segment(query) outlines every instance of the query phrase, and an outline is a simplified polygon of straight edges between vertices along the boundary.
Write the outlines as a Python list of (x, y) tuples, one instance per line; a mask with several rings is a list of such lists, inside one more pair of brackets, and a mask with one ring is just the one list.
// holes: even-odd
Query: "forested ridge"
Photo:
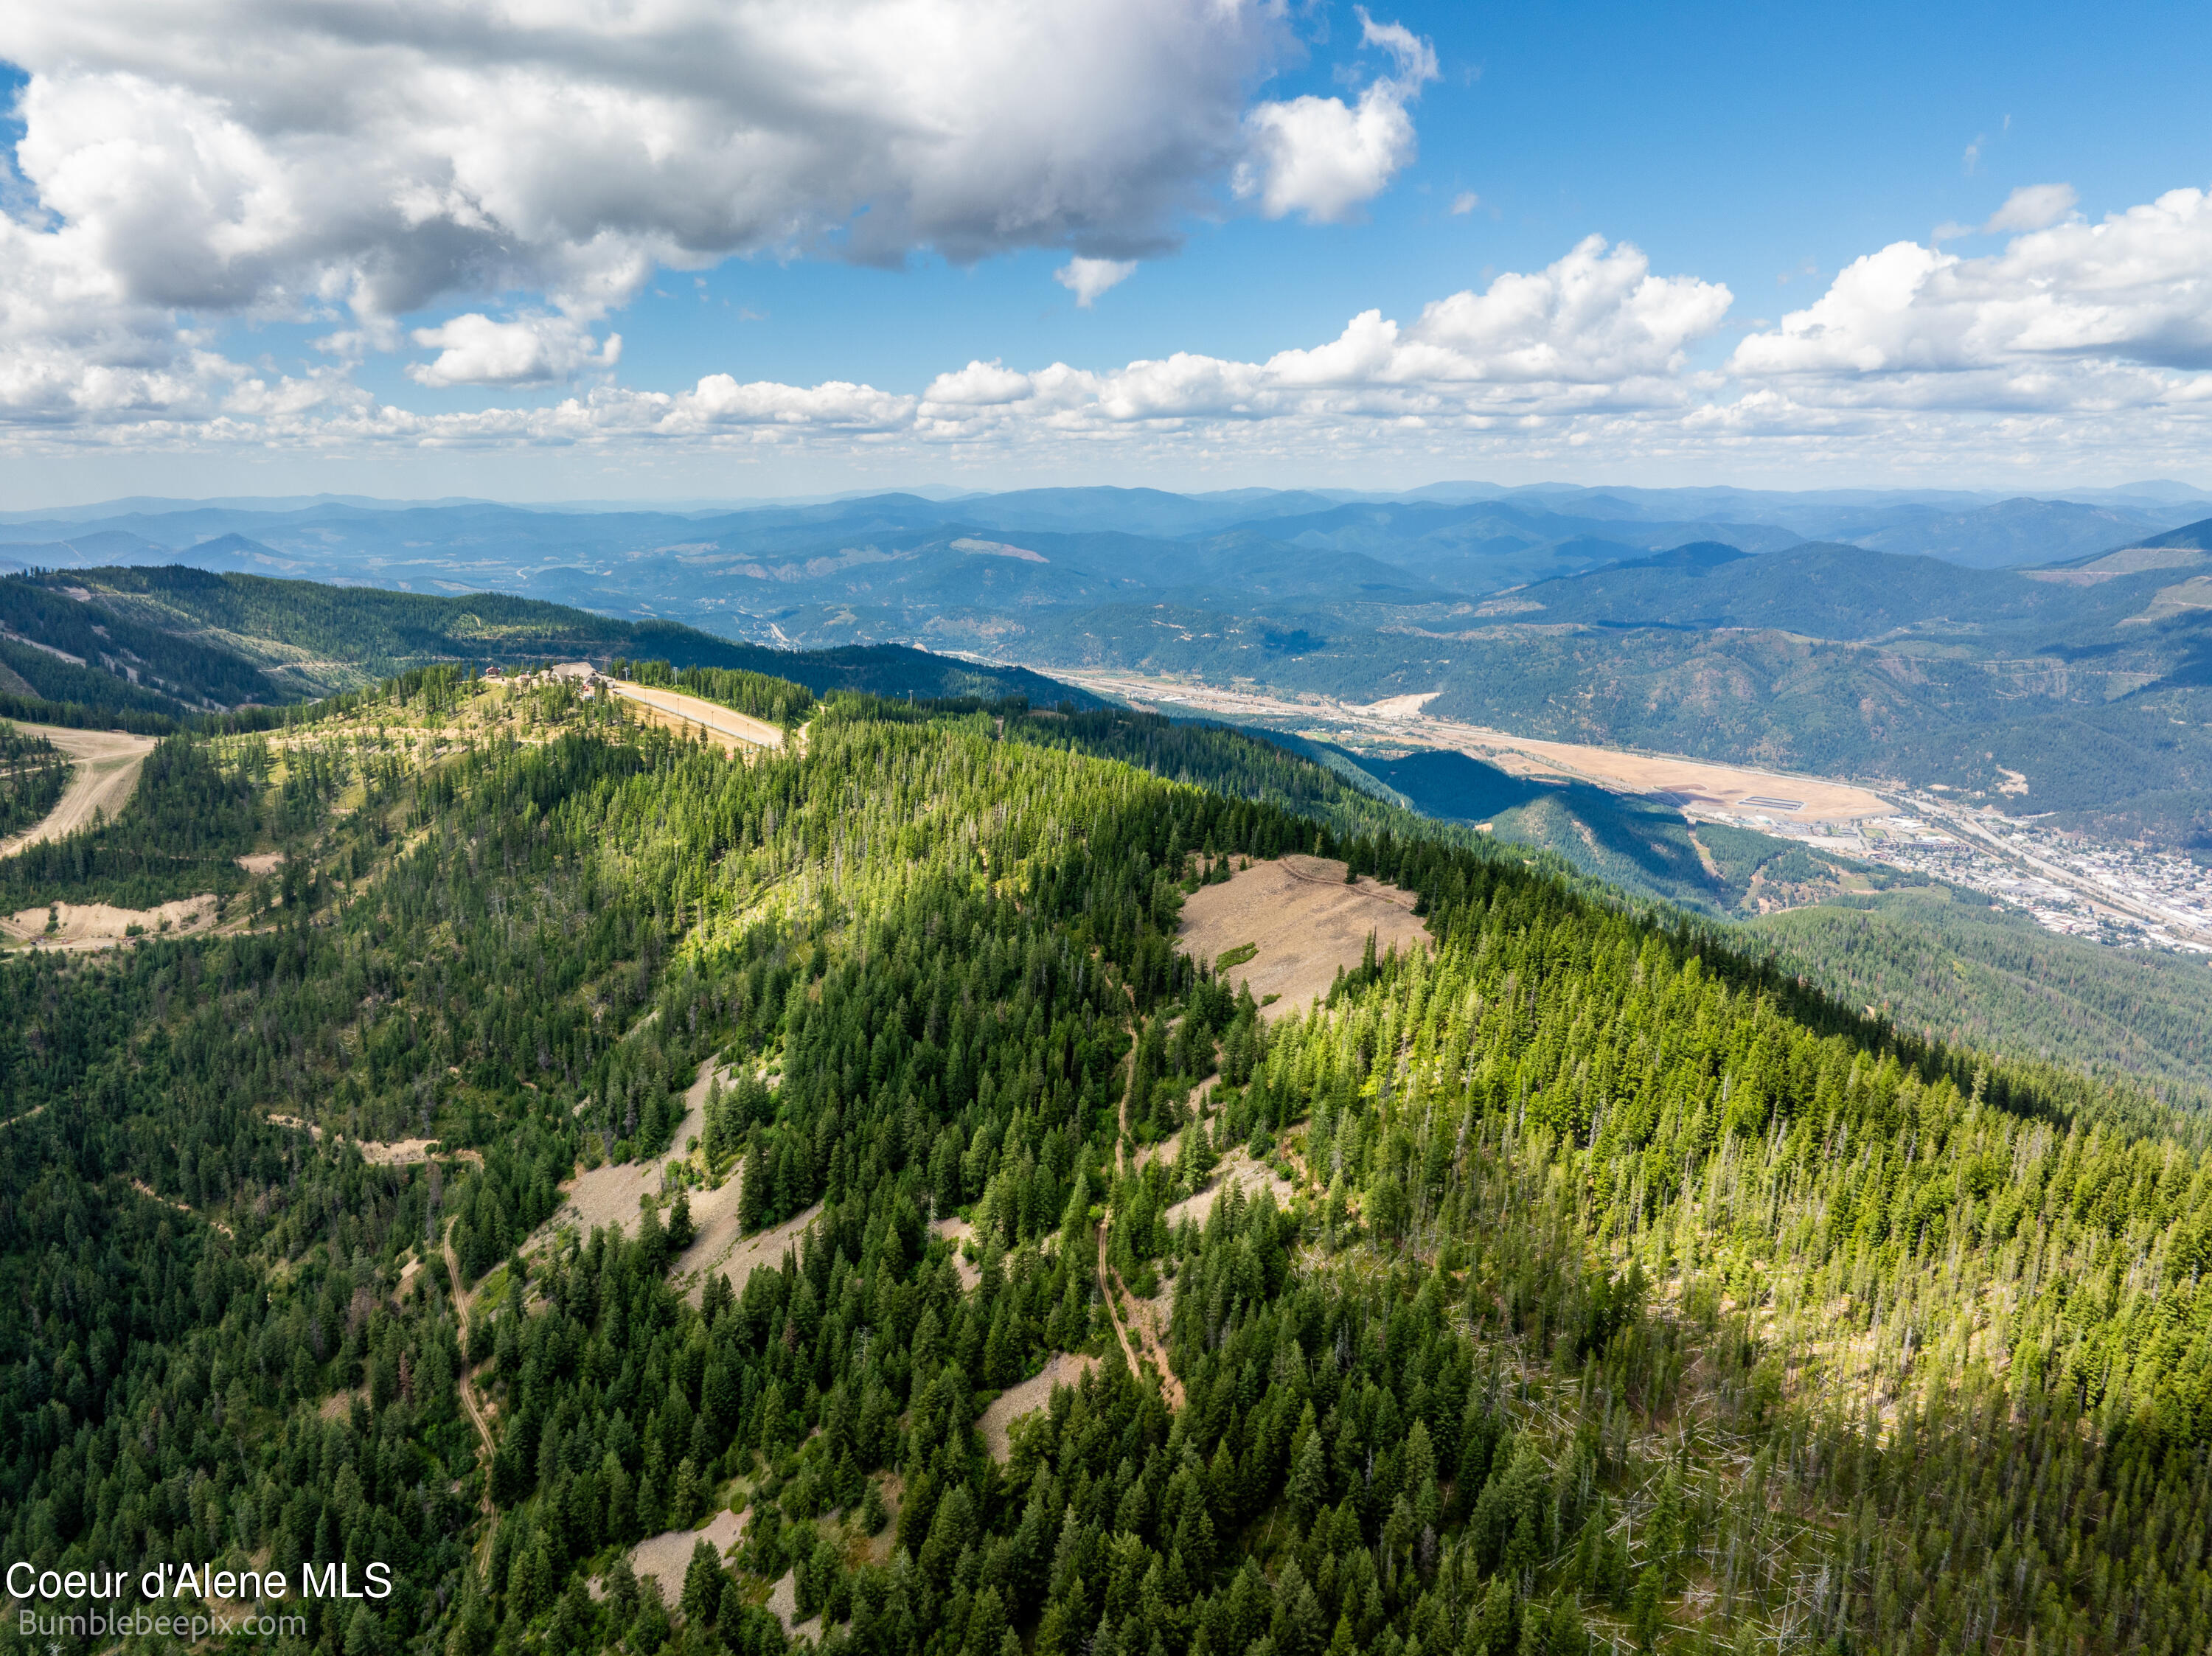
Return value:
[[(2112, 1083), (1911, 1037), (1833, 1002), (1678, 915), (1603, 900), (1524, 848), (1440, 832), (1249, 738), (1097, 714), (831, 697), (788, 754), (732, 759), (562, 687), (495, 687), (437, 668), (266, 729), (173, 737), (132, 805), (38, 875), (60, 896), (280, 849), (282, 864), (232, 885), (216, 934), (0, 963), (0, 1530), (7, 1556), (58, 1568), (391, 1562), (398, 1590), (380, 1603), (293, 1602), (316, 1649), (775, 1655), (795, 1636), (880, 1656), (1491, 1656), (1609, 1649), (2195, 1651), (2211, 1632), (2212, 1165), (2198, 1125)], [(1436, 948), (1349, 969), (1322, 1007), (1273, 1022), (1174, 945), (1182, 901), (1201, 881), (1295, 850), (1415, 891)], [(736, 1179), (744, 1229), (811, 1219), (796, 1247), (737, 1279), (692, 1272), (693, 1207)], [(620, 1229), (557, 1222), (574, 1174), (652, 1156), (672, 1167)], [(730, 1557), (700, 1542), (664, 1602), (636, 1578), (629, 1548), (726, 1509), (747, 1514)], [(1097, 1360), (994, 1454), (978, 1427), (985, 1405), (1061, 1352)], [(1129, 1369), (1122, 1336), (1152, 1321), (1171, 1373)], [(712, 1073), (699, 1143), (677, 1143), (687, 1087)], [(215, 800), (216, 826), (187, 846), (163, 827)], [(379, 1146), (429, 1140), (427, 1159), (394, 1164)]]
[(0, 715), (164, 731), (188, 715), (297, 705), (312, 698), (373, 690), (386, 679), (440, 666), (524, 668), (563, 659), (621, 658), (725, 676), (724, 682), (769, 676), (805, 682), (814, 695), (836, 688), (886, 695), (1032, 695), (1059, 688), (1024, 670), (969, 664), (897, 645), (796, 652), (745, 643), (665, 620), (622, 621), (568, 605), (488, 591), (434, 595), (171, 566), (66, 570), (0, 577)]
[(21, 731), (11, 724), (0, 723), (0, 839), (19, 832), (40, 822), (58, 801), (67, 779), (69, 761), (46, 737)]

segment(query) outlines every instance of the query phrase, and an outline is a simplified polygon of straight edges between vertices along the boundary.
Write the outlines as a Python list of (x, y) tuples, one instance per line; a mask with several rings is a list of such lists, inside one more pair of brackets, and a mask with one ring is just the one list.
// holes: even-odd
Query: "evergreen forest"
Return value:
[[(1598, 1652), (2188, 1653), (2212, 1635), (2212, 1133), (2145, 1085), (2007, 1046), (1946, 1045), (1832, 997), (1720, 923), (1593, 885), (1557, 855), (1413, 816), (1312, 761), (1240, 733), (1021, 700), (887, 700), (754, 670), (642, 662), (627, 670), (790, 726), (784, 751), (732, 755), (641, 723), (623, 702), (433, 664), (321, 702), (165, 737), (119, 816), (0, 864), (1, 909), (216, 894), (215, 924), (81, 953), (26, 943), (0, 958), (0, 1561), (64, 1572), (201, 1565), (285, 1576), (283, 1654), (777, 1656), (806, 1643), (840, 1656), (1573, 1656)], [(1199, 894), (1289, 857), (1406, 894), (1427, 945), (1364, 951), (1312, 1003), (1263, 1004), (1180, 936)], [(0, 749), (0, 810), (35, 811), (52, 751), (26, 739)], [(302, 1569), (383, 1563), (393, 1588), (374, 1600), (299, 1596)]]

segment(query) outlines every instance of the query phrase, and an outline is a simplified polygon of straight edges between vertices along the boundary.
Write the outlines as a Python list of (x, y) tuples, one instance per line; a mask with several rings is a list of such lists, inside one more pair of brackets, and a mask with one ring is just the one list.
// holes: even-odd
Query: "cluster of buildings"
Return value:
[(2047, 930), (2124, 947), (2146, 947), (2212, 955), (2212, 871), (2184, 855), (2123, 842), (2102, 842), (1988, 812), (1959, 813), (1936, 802), (1917, 802), (1928, 816), (1894, 817), (1868, 826), (1863, 855), (1869, 860), (1918, 871), (2025, 910)]

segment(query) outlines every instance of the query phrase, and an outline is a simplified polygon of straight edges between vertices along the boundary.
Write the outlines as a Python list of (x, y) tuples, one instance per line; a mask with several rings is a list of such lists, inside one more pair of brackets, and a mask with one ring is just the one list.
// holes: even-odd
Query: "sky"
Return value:
[(0, 15), (0, 507), (19, 509), (131, 494), (471, 494), (524, 499), (759, 497), (904, 484), (1410, 487), (1440, 481), (1944, 486), (2035, 493), (2166, 476), (2212, 487), (2212, 144), (2195, 74), (2212, 37), (2204, 8), (1297, 5), (1232, 0), (472, 0), (369, 8), (252, 0), (76, 0)]

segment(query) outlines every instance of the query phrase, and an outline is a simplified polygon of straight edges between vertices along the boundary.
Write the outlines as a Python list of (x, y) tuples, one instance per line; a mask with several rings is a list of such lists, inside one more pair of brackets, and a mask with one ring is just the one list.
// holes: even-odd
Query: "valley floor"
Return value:
[(1131, 673), (1059, 670), (1058, 676), (1096, 694), (1172, 717), (1187, 713), (1287, 731), (1314, 740), (1459, 752), (1534, 780), (1582, 781), (1677, 809), (1687, 818), (1746, 828), (1933, 877), (2027, 912), (2044, 930), (2118, 946), (2212, 955), (2212, 876), (2185, 856), (2054, 829), (1914, 790), (1876, 791), (1857, 783), (1686, 758), (1533, 739), (1427, 716), (1420, 695), (1359, 705), (1316, 695), (1292, 699)]
[(1346, 736), (1462, 752), (1519, 774), (1588, 781), (1619, 792), (1658, 798), (1702, 816), (1765, 827), (1784, 813), (1791, 822), (1848, 823), (1892, 814), (1894, 807), (1865, 787), (1844, 781), (1665, 755), (1528, 738), (1498, 730), (1430, 717), (1419, 707), (1428, 697), (1401, 696), (1367, 705), (1311, 695), (1291, 701), (1248, 690), (1223, 690), (1195, 682), (1143, 677), (1136, 675), (1060, 670), (1055, 676), (1095, 693), (1172, 714), (1183, 709), (1253, 722), (1295, 720), (1312, 728), (1299, 732), (1334, 740)]

